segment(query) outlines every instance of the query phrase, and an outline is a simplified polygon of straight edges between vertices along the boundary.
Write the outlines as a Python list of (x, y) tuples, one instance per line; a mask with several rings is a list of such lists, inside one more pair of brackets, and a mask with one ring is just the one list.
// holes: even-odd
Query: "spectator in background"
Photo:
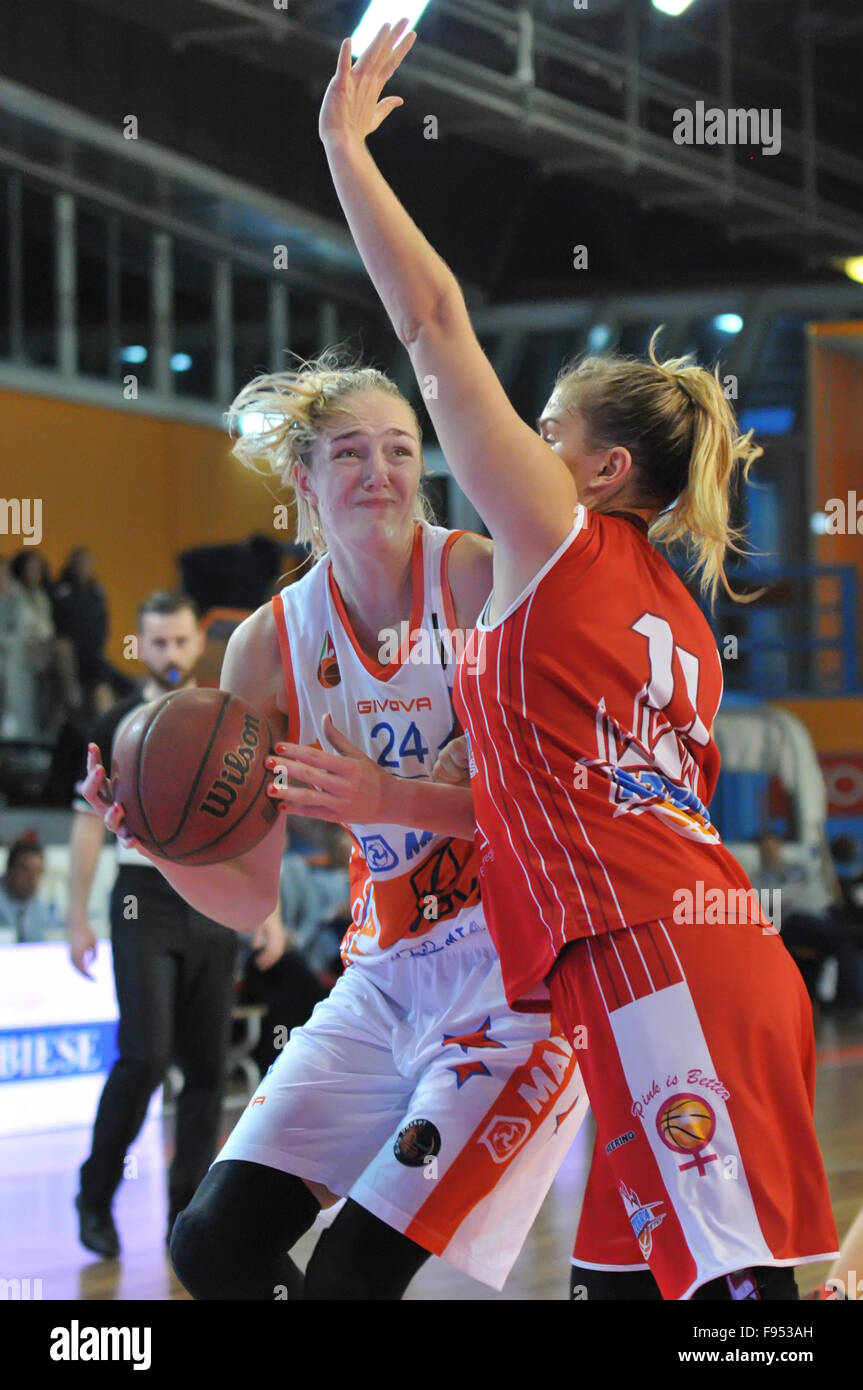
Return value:
[[(818, 969), (806, 982), (811, 995), (816, 992), (823, 1002), (855, 1004), (863, 1003), (863, 977), (860, 966), (860, 947), (846, 917), (843, 906), (831, 892), (816, 860), (794, 863), (788, 861), (782, 837), (772, 832), (763, 832), (758, 839), (760, 866), (750, 878), (755, 889), (780, 890), (781, 936), (793, 955), (798, 946), (815, 953)], [(836, 962), (835, 992), (825, 989), (821, 969), (832, 957)]]
[(101, 713), (110, 707), (114, 699), (134, 693), (134, 684), (112, 667), (103, 654), (108, 631), (108, 608), (104, 590), (94, 575), (91, 551), (81, 546), (70, 552), (53, 592), (53, 617), (58, 634), (68, 639), (75, 652), (79, 678), (91, 713)]
[(342, 971), (339, 947), (344, 934), (351, 924), (349, 870), (351, 847), (350, 835), (341, 825), (288, 816), (288, 848), (283, 858), (280, 879), (280, 896), (284, 923), (293, 931), (296, 945), (311, 970), (328, 989)]
[(36, 684), (36, 711), (41, 734), (54, 739), (64, 723), (81, 707), (82, 697), (74, 648), (67, 638), (57, 636), (52, 611), (48, 567), (40, 552), (25, 548), (13, 558), (10, 568), (21, 589), (27, 615), (25, 634), (25, 663)]
[(35, 695), (32, 677), (27, 668), (26, 653), (27, 609), (22, 587), (12, 574), (8, 559), (0, 555), (0, 739), (28, 739), (37, 737), (35, 710)]
[(855, 927), (863, 927), (863, 866), (860, 843), (851, 835), (841, 835), (832, 840), (830, 848), (844, 902), (846, 917)]
[(9, 851), (5, 872), (0, 879), (0, 930), (0, 934), (13, 942), (23, 943), (44, 941), (56, 923), (54, 906), (39, 899), (38, 895), (45, 869), (44, 851), (34, 836), (25, 836), (14, 842)]
[(267, 1071), (292, 1030), (306, 1022), (316, 1004), (328, 994), (328, 987), (317, 978), (296, 948), (295, 934), (283, 926), (278, 909), (250, 937), (240, 938), (241, 974), (238, 990), (238, 1001), (243, 1004), (264, 1004), (267, 1009), (259, 1040), (252, 1054), (262, 1076)]

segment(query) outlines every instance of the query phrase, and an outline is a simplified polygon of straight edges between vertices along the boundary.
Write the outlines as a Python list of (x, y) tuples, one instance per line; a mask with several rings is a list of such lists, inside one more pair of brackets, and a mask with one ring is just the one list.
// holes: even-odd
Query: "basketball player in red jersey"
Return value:
[[(491, 582), (490, 542), (430, 524), (422, 503), (420, 429), (414, 410), (387, 378), (370, 368), (343, 367), (328, 353), (316, 363), (258, 378), (240, 393), (230, 413), (243, 427), (234, 450), (254, 469), (294, 483), (300, 540), (308, 542), (318, 561), (242, 624), (228, 643), (221, 684), (262, 710), (276, 736), (309, 745), (349, 747), (368, 787), (344, 817), (353, 837), (350, 928), (343, 943), (344, 974), (304, 1027), (294, 1030), (173, 1230), (170, 1250), (178, 1275), (195, 1298), (395, 1299), (432, 1252), (496, 1289), (501, 1287), (587, 1108), (574, 1049), (542, 1015), (526, 1016), (508, 1008), (497, 959), (483, 917), (469, 791), (438, 789), (438, 799), (469, 803), (460, 836), (410, 827), (410, 809), (454, 730), (451, 690), (455, 665), (446, 643), (470, 627)], [(222, 864), (192, 868), (152, 859), (179, 893), (229, 927), (249, 930), (268, 917), (277, 895), (285, 825), (280, 816), (265, 840), (249, 853)], [(287, 1253), (326, 1205), (348, 1198), (317, 1246), (303, 1280)], [(98, 808), (106, 777), (94, 748), (84, 795)], [(394, 785), (400, 820), (384, 821), (376, 788)], [(110, 830), (122, 829), (122, 808), (112, 807), (105, 818)], [(332, 716), (351, 738), (348, 746), (332, 729)]]
[[(468, 739), (484, 900), (511, 1004), (527, 1006), (543, 993), (580, 1054), (597, 1125), (596, 1149), (575, 1256), (588, 1297), (794, 1298), (793, 1265), (829, 1257), (838, 1244), (813, 1124), (814, 1051), (810, 1008), (796, 968), (750, 898), (745, 874), (723, 846), (706, 813), (720, 763), (710, 731), (721, 693), (721, 665), (709, 625), (651, 540), (689, 542), (705, 592), (726, 584), (723, 555), (737, 541), (729, 525), (729, 489), (737, 468), (759, 455), (748, 436), (742, 439), (716, 378), (684, 359), (644, 362), (590, 359), (558, 378), (536, 434), (516, 415), (475, 337), (457, 280), (415, 226), (378, 170), (364, 142), (402, 100), (380, 94), (416, 38), (403, 23), (385, 27), (353, 67), (346, 40), (320, 112), (320, 130), (334, 183), (357, 246), (420, 382), (436, 380), (427, 405), (449, 465), (495, 540), (492, 591), (459, 670), (455, 696)], [(323, 760), (318, 780), (322, 797), (336, 775)]]

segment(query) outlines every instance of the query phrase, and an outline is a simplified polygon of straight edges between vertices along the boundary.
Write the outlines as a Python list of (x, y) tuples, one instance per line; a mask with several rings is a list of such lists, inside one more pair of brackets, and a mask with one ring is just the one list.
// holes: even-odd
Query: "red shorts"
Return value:
[(650, 1268), (666, 1300), (688, 1299), (698, 1286), (724, 1274), (759, 1265), (791, 1265), (832, 1258), (838, 1243), (827, 1184), (813, 1123), (815, 1057), (811, 1007), (797, 969), (780, 938), (757, 925), (678, 925), (666, 920), (572, 942), (561, 955), (549, 979), (552, 1006), (564, 1036), (574, 1041), (596, 1123), (596, 1145), (573, 1256), (575, 1264), (608, 1271)]

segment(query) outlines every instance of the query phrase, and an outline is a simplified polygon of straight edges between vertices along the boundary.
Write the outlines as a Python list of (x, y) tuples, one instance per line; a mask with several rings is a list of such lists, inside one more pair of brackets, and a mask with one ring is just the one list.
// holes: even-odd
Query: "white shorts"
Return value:
[(374, 967), (350, 966), (304, 1027), (295, 1029), (216, 1158), (257, 1162), (321, 1184), (353, 1200), (455, 1267), (498, 1290), (503, 1285), (555, 1175), (587, 1111), (587, 1100), (574, 1052), (564, 1037), (551, 1035), (549, 1014), (516, 1014), (506, 1005), (499, 963), (489, 943), (467, 939), (431, 956), (403, 959)]

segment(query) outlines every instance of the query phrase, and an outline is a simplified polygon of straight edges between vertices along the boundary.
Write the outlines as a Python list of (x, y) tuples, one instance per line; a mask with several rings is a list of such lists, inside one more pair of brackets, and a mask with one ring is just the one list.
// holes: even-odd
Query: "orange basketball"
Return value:
[(265, 792), (272, 775), (263, 765), (271, 751), (272, 739), (268, 721), (243, 699), (216, 689), (185, 689), (141, 706), (121, 726), (113, 748), (111, 775), (114, 799), (125, 808), (125, 826), (150, 853), (173, 862), (200, 866), (234, 858), (253, 848), (267, 833), (277, 814), (277, 805)]
[(691, 1095), (676, 1095), (660, 1107), (657, 1117), (657, 1125), (661, 1136), (668, 1146), (678, 1151), (696, 1151), (708, 1144), (715, 1130), (715, 1115), (709, 1104), (700, 1097)]

